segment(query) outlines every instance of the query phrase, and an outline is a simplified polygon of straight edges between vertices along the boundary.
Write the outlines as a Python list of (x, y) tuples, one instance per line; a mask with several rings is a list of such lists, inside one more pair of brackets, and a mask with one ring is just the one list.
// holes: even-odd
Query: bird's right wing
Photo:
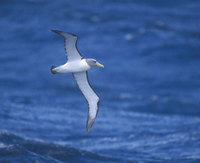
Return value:
[(79, 52), (77, 48), (77, 41), (78, 37), (76, 35), (69, 33), (56, 30), (52, 30), (52, 32), (54, 32), (63, 37), (64, 39), (64, 44), (65, 50), (68, 60), (68, 61), (79, 60), (83, 58)]
[(83, 94), (88, 103), (89, 106), (88, 111), (87, 128), (87, 132), (89, 131), (93, 124), (97, 115), (98, 111), (99, 98), (97, 94), (95, 92), (90, 85), (88, 78), (87, 71), (83, 72), (81, 72), (73, 73), (73, 77), (74, 77), (76, 81), (78, 86)]

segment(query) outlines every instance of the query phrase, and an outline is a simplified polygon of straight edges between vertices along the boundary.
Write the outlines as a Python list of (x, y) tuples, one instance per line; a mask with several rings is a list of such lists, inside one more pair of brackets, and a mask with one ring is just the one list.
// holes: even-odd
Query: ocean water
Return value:
[[(18, 163), (29, 162), (42, 163), (50, 162), (54, 163), (71, 162), (132, 162), (136, 163), (157, 162), (181, 163), (186, 162), (196, 163), (200, 162), (200, 11), (200, 1), (194, 0), (159, 1), (131, 0), (101, 0), (69, 1), (61, 0), (57, 1), (49, 0), (0, 0), (0, 162), (9, 162)], [(94, 68), (89, 71), (89, 81), (100, 97), (99, 113), (93, 126), (87, 135), (86, 130), (87, 104), (79, 90), (71, 74), (52, 75), (49, 70), (52, 65), (64, 64), (66, 60), (62, 38), (52, 33), (51, 29), (61, 30), (73, 33), (79, 36), (78, 45), (79, 50), (84, 57), (94, 58), (105, 65), (104, 69)]]

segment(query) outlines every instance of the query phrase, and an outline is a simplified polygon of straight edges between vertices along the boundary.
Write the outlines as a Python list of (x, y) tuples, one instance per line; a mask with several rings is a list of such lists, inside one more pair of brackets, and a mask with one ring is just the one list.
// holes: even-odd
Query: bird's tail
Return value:
[(52, 74), (56, 74), (57, 72), (55, 68), (59, 66), (51, 66), (51, 70), (50, 68)]

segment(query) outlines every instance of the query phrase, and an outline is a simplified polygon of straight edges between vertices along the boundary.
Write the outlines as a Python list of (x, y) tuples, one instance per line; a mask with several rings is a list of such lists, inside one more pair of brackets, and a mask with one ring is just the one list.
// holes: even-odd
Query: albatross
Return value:
[(56, 33), (64, 38), (64, 44), (65, 50), (67, 57), (67, 61), (65, 64), (57, 66), (52, 66), (50, 70), (52, 74), (67, 73), (72, 73), (73, 76), (76, 81), (78, 86), (85, 98), (88, 104), (88, 115), (86, 127), (86, 131), (88, 132), (92, 126), (94, 122), (98, 112), (99, 98), (98, 96), (91, 86), (88, 80), (88, 75), (87, 71), (93, 67), (96, 66), (100, 66), (98, 67), (104, 68), (104, 65), (101, 64), (94, 59), (90, 58), (83, 58), (77, 48), (77, 41), (78, 37), (75, 35), (71, 33), (55, 30), (51, 30), (51, 31)]

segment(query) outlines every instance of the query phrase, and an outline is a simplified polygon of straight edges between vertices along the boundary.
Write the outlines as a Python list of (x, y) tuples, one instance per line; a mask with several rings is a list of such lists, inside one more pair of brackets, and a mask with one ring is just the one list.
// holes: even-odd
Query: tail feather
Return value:
[(51, 70), (50, 68), (52, 74), (56, 74), (57, 73), (55, 69), (54, 71), (54, 69), (59, 66), (51, 66)]

